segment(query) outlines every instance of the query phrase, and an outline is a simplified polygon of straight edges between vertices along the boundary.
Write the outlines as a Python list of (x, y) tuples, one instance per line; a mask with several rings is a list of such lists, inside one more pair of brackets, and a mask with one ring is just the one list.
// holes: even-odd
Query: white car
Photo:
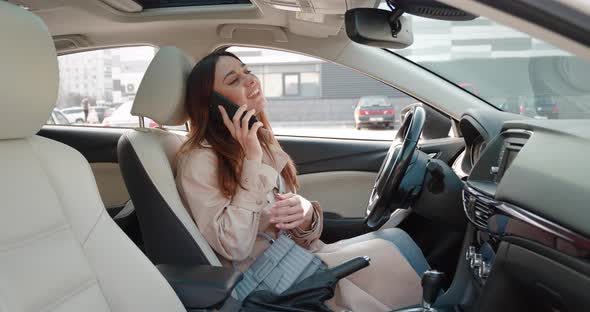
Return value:
[[(108, 127), (139, 127), (139, 117), (131, 115), (131, 110), (133, 103), (132, 101), (128, 101), (119, 106), (112, 114), (104, 119), (101, 126)], [(154, 128), (159, 126), (158, 124), (149, 118), (145, 118), (145, 123), (146, 127)]]
[(84, 123), (85, 119), (84, 110), (82, 107), (69, 107), (71, 108), (66, 108), (61, 110), (61, 111), (68, 119), (70, 123)]
[(71, 124), (71, 123), (68, 119), (62, 112), (57, 109), (54, 109), (51, 114), (46, 123), (49, 125), (67, 125)]

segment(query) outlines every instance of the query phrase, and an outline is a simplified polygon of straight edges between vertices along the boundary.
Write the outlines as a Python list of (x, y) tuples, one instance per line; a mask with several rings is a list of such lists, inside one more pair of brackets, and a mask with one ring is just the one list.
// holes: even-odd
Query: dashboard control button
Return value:
[(471, 261), (473, 257), (476, 253), (476, 248), (473, 246), (469, 246), (465, 256), (467, 261), (471, 263)]
[(476, 253), (471, 260), (470, 267), (474, 270), (479, 270), (479, 269), (483, 264), (484, 263), (482, 255), (478, 253)]
[(490, 169), (490, 174), (495, 176), (496, 175), (497, 175), (499, 171), (499, 167), (497, 166), (492, 166)]
[(478, 274), (481, 279), (487, 279), (490, 273), (491, 269), (491, 265), (483, 261), (481, 266), (480, 266), (478, 270)]

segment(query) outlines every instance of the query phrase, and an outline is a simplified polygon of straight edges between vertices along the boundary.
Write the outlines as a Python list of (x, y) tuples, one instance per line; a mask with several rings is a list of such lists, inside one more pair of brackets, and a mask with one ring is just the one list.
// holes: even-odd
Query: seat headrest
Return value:
[(0, 40), (3, 44), (0, 50), (1, 61), (0, 72), (0, 139), (15, 139), (28, 137), (34, 135), (47, 121), (50, 114), (56, 103), (59, 80), (59, 72), (56, 52), (52, 38), (44, 22), (37, 16), (19, 7), (0, 0)]
[(150, 64), (141, 82), (136, 95), (131, 112), (132, 115), (148, 117), (161, 125), (175, 126), (184, 124), (188, 118), (184, 108), (187, 79), (194, 65), (194, 61), (190, 58), (181, 50), (175, 47), (161, 47)]

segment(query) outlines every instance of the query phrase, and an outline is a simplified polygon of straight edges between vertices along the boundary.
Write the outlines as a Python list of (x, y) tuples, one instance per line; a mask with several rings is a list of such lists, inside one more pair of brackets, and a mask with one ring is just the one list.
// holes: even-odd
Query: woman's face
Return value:
[(255, 109), (257, 113), (263, 111), (266, 101), (262, 93), (260, 83), (256, 76), (249, 71), (245, 64), (234, 58), (229, 56), (221, 56), (217, 62), (215, 70), (215, 79), (213, 89), (233, 102), (240, 106), (245, 104), (250, 109)]

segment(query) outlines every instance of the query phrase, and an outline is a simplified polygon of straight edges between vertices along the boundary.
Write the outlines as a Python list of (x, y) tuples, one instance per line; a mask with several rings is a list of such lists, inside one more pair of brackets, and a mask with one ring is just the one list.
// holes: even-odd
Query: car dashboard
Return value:
[(590, 180), (590, 166), (586, 160), (590, 152), (590, 125), (589, 121), (557, 120), (550, 121), (529, 119), (510, 121), (517, 116), (499, 112), (493, 114), (474, 111), (466, 113), (459, 124), (465, 139), (466, 149), (453, 165), (454, 172), (465, 182), (462, 197), (465, 215), (471, 224), (472, 239), (465, 256), (474, 283), (481, 293), (475, 305), (477, 311), (519, 311), (526, 310), (553, 311), (577, 311), (590, 302), (583, 289), (590, 289)]

